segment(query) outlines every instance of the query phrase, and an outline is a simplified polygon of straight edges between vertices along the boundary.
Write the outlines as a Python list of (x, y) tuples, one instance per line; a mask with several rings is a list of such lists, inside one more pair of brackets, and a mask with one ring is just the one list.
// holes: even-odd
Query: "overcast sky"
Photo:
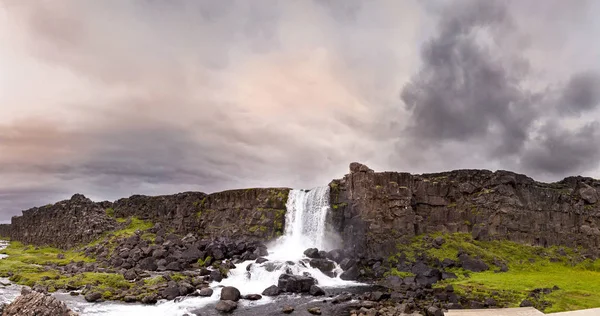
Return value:
[(463, 168), (507, 169), (527, 174), (540, 181), (556, 181), (568, 175), (600, 176), (600, 19), (600, 2), (583, 0), (475, 1), (318, 0), (212, 1), (121, 0), (85, 1), (0, 0), (0, 223), (24, 209), (65, 199), (78, 191), (95, 200), (112, 200), (134, 194), (166, 194), (189, 190), (211, 192), (234, 188), (280, 186), (306, 188), (323, 185), (346, 174), (349, 162), (362, 161), (378, 171), (393, 170), (417, 173)]

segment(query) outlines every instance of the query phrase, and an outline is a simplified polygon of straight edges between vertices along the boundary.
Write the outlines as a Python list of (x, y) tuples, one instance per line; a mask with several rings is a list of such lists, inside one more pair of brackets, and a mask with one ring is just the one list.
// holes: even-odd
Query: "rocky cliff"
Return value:
[(10, 239), (37, 245), (50, 245), (62, 248), (69, 248), (81, 243), (88, 243), (96, 239), (103, 233), (116, 227), (116, 220), (105, 215), (105, 210), (98, 204), (93, 202), (82, 195), (76, 194), (69, 200), (62, 201), (54, 204), (23, 211), (23, 215), (13, 217), (11, 222)]
[(0, 238), (3, 237), (9, 237), (10, 235), (10, 224), (0, 224)]
[(283, 233), (285, 210), (289, 188), (269, 188), (267, 189), (255, 189), (233, 190), (210, 194), (191, 192), (162, 196), (148, 196), (136, 195), (113, 202), (103, 202), (95, 203), (81, 195), (75, 195), (69, 200), (24, 211), (22, 216), (13, 217), (10, 227), (0, 229), (0, 237), (5, 230), (11, 239), (37, 245), (49, 245), (62, 248), (68, 248), (93, 241), (106, 232), (119, 228), (116, 218), (135, 217), (160, 224), (165, 230), (183, 234), (192, 233), (202, 238), (233, 237), (240, 239), (265, 241), (273, 239)]
[(558, 182), (549, 184), (537, 182), (526, 176), (506, 171), (460, 170), (434, 174), (412, 175), (408, 173), (390, 172), (374, 172), (362, 164), (352, 163), (350, 174), (330, 183), (332, 210), (329, 215), (329, 222), (342, 236), (346, 247), (365, 257), (385, 257), (394, 252), (397, 244), (404, 242), (415, 235), (434, 232), (468, 232), (479, 240), (505, 239), (533, 245), (549, 246), (553, 245), (580, 246), (598, 253), (600, 244), (600, 181), (582, 177), (571, 177)]
[(193, 233), (205, 238), (222, 237), (231, 237), (246, 238), (256, 240), (269, 240), (283, 233), (287, 198), (290, 189), (284, 188), (256, 188), (250, 189), (232, 190), (209, 194), (190, 192), (173, 195), (152, 197), (138, 195), (116, 201), (111, 206), (116, 217), (124, 217), (135, 216), (139, 218), (161, 223), (166, 227), (182, 234)]

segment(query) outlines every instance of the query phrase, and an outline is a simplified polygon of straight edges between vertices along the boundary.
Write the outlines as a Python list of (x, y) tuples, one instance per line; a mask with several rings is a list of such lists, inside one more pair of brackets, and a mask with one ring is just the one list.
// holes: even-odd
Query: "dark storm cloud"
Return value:
[(553, 119), (557, 110), (563, 114), (579, 114), (592, 110), (597, 106), (600, 96), (599, 76), (597, 72), (575, 73), (567, 83), (554, 88), (548, 87), (540, 91), (528, 88), (526, 82), (531, 78), (529, 61), (519, 51), (520, 47), (511, 45), (511, 40), (518, 38), (522, 30), (517, 30), (508, 3), (504, 1), (457, 1), (444, 9), (435, 36), (424, 44), (421, 51), (422, 68), (402, 90), (401, 97), (411, 114), (411, 120), (406, 130), (416, 142), (438, 146), (442, 142), (452, 143), (460, 152), (460, 144), (475, 143), (479, 145), (479, 151), (491, 159), (500, 161), (525, 171), (533, 170), (539, 174), (565, 175), (570, 172), (579, 172), (597, 167), (600, 153), (593, 145), (600, 142), (595, 123), (569, 129), (564, 128), (559, 120), (553, 126), (547, 122), (542, 129), (535, 126)]
[(600, 74), (591, 72), (573, 75), (564, 88), (562, 97), (559, 105), (561, 112), (569, 114), (577, 114), (594, 109), (600, 104)]

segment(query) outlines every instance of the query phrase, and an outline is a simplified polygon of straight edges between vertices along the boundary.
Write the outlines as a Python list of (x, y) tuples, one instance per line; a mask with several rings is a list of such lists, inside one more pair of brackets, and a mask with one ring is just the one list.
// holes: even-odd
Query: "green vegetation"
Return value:
[(113, 208), (107, 208), (105, 211), (106, 215), (110, 217), (115, 217), (115, 213)]
[[(402, 259), (412, 261), (421, 256), (441, 260), (448, 258), (456, 260), (459, 252), (466, 252), (472, 257), (478, 257), (490, 266), (490, 270), (478, 273), (468, 272), (458, 268), (451, 269), (459, 278), (439, 282), (436, 286), (442, 287), (452, 283), (457, 294), (482, 299), (493, 296), (503, 307), (517, 307), (534, 289), (559, 287), (559, 289), (541, 296), (541, 300), (548, 301), (551, 305), (543, 310), (547, 313), (587, 308), (600, 307), (600, 260), (592, 261), (581, 256), (578, 250), (561, 247), (553, 247), (547, 248), (524, 245), (509, 241), (475, 241), (469, 234), (458, 233), (454, 234), (435, 234), (415, 237), (410, 244), (398, 244), (398, 253), (388, 259), (392, 265)], [(496, 273), (494, 263), (499, 261), (505, 263), (509, 268), (508, 272)], [(433, 247), (432, 239), (436, 237), (444, 237), (444, 243), (438, 247)], [(387, 275), (397, 275), (402, 273), (392, 269)]]
[(396, 276), (404, 278), (405, 277), (415, 276), (414, 275), (414, 274), (410, 272), (405, 272), (399, 271), (395, 268), (392, 268), (391, 270), (385, 273), (384, 277), (392, 276)]
[(156, 277), (144, 279), (144, 284), (150, 286), (157, 285), (166, 282), (166, 280), (161, 276), (156, 276)]
[(2, 271), (2, 267), (6, 265), (14, 265), (18, 263), (33, 265), (47, 265), (54, 264), (63, 266), (73, 261), (93, 262), (94, 260), (89, 258), (78, 252), (72, 250), (68, 251), (50, 247), (35, 247), (23, 244), (15, 241), (10, 243), (8, 247), (0, 251), (0, 254), (5, 254), (10, 257), (0, 260), (0, 271)]
[(204, 260), (202, 259), (198, 259), (197, 264), (198, 262), (199, 267), (204, 267), (208, 265), (212, 262), (212, 258), (211, 256), (207, 256)]
[(338, 204), (333, 204), (332, 206), (333, 210), (337, 210), (338, 208), (347, 206), (347, 203), (336, 203)]
[(144, 231), (149, 229), (153, 227), (154, 225), (152, 222), (139, 219), (135, 217), (130, 218), (131, 222), (124, 228), (120, 230), (113, 232), (111, 235), (118, 238), (129, 237), (135, 234), (136, 231)]
[(181, 273), (174, 273), (170, 275), (170, 278), (174, 281), (178, 282), (179, 281), (185, 280), (187, 277)]

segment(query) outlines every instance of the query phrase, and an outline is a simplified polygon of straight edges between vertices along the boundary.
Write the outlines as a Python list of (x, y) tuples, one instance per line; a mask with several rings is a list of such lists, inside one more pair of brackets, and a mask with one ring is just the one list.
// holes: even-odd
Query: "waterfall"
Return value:
[(320, 249), (325, 249), (325, 222), (329, 206), (329, 198), (330, 190), (328, 185), (310, 190), (294, 190), (290, 191), (287, 203), (286, 224), (284, 235), (280, 242), (289, 246), (293, 246), (305, 249), (312, 247)]

